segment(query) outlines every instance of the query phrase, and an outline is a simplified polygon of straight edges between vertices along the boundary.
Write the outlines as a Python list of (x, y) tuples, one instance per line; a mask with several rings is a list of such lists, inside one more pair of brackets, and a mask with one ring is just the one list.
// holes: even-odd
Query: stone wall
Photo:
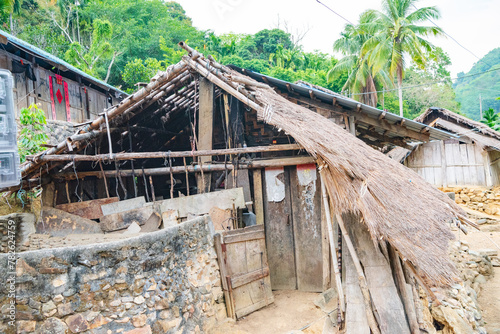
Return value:
[[(213, 226), (209, 218), (201, 217), (171, 228), (111, 243), (34, 251), (19, 253), (16, 271), (16, 329), (8, 326), (9, 299), (5, 292), (9, 290), (5, 281), (0, 282), (0, 307), (1, 314), (0, 333), (93, 333), (97, 334), (118, 333), (130, 334), (149, 333), (196, 333), (208, 331), (215, 323), (217, 318), (225, 319), (225, 309), (212, 233)], [(0, 277), (7, 277), (7, 255), (0, 253)]]
[(483, 212), (490, 215), (496, 215), (500, 216), (500, 187), (488, 188), (467, 188), (460, 187), (456, 188), (442, 188), (441, 190), (445, 192), (455, 192), (455, 200), (457, 204), (461, 204), (466, 206), (471, 209), (478, 211)]

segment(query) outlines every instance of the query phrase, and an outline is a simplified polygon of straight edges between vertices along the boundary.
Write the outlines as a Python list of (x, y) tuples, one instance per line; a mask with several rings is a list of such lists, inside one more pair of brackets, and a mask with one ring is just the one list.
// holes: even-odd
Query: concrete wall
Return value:
[[(18, 253), (16, 272), (16, 305), (17, 333), (145, 333), (186, 333), (205, 332), (215, 324), (216, 318), (225, 318), (225, 309), (212, 233), (213, 228), (209, 218), (202, 217), (171, 228), (112, 243)], [(0, 332), (16, 333), (16, 329), (8, 326), (10, 300), (6, 293), (9, 287), (4, 279), (0, 284)], [(8, 255), (0, 253), (0, 277), (8, 277)]]

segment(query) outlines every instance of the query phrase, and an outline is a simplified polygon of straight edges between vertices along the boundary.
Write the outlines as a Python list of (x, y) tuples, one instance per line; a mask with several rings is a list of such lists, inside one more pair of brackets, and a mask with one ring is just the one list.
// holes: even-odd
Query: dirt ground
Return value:
[(276, 333), (276, 334), (297, 332), (307, 326), (310, 326), (302, 332), (309, 334), (321, 333), (325, 322), (326, 316), (319, 308), (315, 306), (314, 301), (319, 295), (318, 293), (309, 293), (297, 291), (273, 291), (275, 302), (267, 307), (251, 314), (236, 322), (229, 321), (220, 325), (212, 334), (220, 334), (230, 333), (239, 334), (249, 334)]
[[(489, 334), (500, 334), (500, 267), (494, 267), (494, 276), (489, 279), (486, 284), (483, 285), (478, 299), (482, 312), (483, 317), (486, 323), (485, 328)], [(471, 230), (468, 235), (462, 235), (458, 236), (458, 232), (454, 232), (457, 238), (459, 238), (468, 242), (471, 250), (494, 249), (500, 253), (500, 249), (498, 247), (500, 244), (500, 224), (493, 225), (481, 225), (481, 232), (477, 231)]]

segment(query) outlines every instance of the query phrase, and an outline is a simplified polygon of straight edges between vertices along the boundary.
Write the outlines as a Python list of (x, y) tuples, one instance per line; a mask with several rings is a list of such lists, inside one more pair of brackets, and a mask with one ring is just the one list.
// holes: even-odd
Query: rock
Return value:
[(331, 288), (322, 293), (315, 299), (314, 304), (324, 312), (329, 314), (332, 310), (336, 308), (337, 304), (335, 298), (337, 297), (337, 293), (335, 289)]
[(435, 319), (439, 322), (445, 325), (445, 328), (444, 332), (454, 333), (469, 334), (474, 334), (474, 331), (470, 325), (461, 317), (459, 315), (456, 310), (449, 307), (442, 306), (432, 307), (432, 314)]
[(58, 310), (58, 315), (62, 317), (73, 313), (74, 311), (72, 306), (71, 303), (66, 303), (62, 304), (59, 304), (57, 308)]
[(70, 316), (66, 319), (66, 323), (68, 327), (72, 333), (78, 333), (83, 332), (89, 329), (89, 325), (86, 319), (80, 314), (77, 314)]
[(486, 282), (486, 278), (482, 275), (479, 275), (474, 279), (474, 283), (483, 284), (487, 283)]
[(16, 322), (17, 330), (17, 334), (31, 333), (35, 332), (36, 322), (37, 321), (26, 321), (20, 320)]
[(134, 221), (126, 230), (123, 234), (136, 234), (141, 232), (141, 228), (138, 223)]
[(128, 331), (127, 331), (122, 334), (152, 334), (151, 327), (148, 325), (142, 328), (138, 328)]
[(145, 314), (139, 314), (141, 315), (137, 315), (132, 318), (132, 323), (134, 326), (135, 327), (143, 327), (146, 325), (147, 317)]
[(143, 296), (139, 296), (135, 298), (134, 299), (134, 303), (140, 305), (138, 304), (143, 304), (145, 302), (145, 298)]
[(478, 252), (480, 256), (498, 256), (498, 251), (493, 249), (483, 249), (476, 251)]
[(68, 329), (67, 325), (63, 322), (60, 320), (56, 318), (48, 318), (48, 319), (44, 321), (41, 325), (35, 332), (35, 334), (66, 334)]
[(42, 313), (47, 313), (51, 311), (56, 309), (56, 305), (52, 301), (48, 301), (50, 302), (44, 303), (42, 305)]

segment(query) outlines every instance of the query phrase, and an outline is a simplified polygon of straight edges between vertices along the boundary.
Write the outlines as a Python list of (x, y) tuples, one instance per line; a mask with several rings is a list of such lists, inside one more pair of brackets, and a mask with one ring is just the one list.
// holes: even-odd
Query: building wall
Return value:
[(476, 145), (471, 143), (463, 143), (453, 140), (439, 141), (427, 143), (418, 146), (405, 161), (405, 165), (412, 169), (430, 183), (440, 187), (467, 186), (490, 186), (499, 184), (498, 178), (493, 178), (494, 171), (490, 166), (490, 158), (487, 152)]
[[(55, 73), (38, 66), (34, 66), (33, 70), (37, 80), (33, 81), (26, 77), (25, 73), (13, 73), (15, 87), (14, 98), (17, 106), (16, 113), (17, 117), (20, 109), (28, 107), (32, 103), (38, 103), (45, 113), (48, 120), (69, 121), (76, 123), (83, 122), (90, 119), (93, 119), (105, 109), (111, 105), (108, 101), (108, 97), (104, 93), (64, 77), (64, 71), (60, 73), (63, 78), (63, 82), (66, 82), (68, 86), (68, 94), (70, 109), (70, 120), (66, 114), (66, 108), (65, 99), (60, 105), (54, 95), (54, 105), (57, 117), (53, 118), (52, 106), (50, 92), (50, 76), (55, 77)], [(12, 71), (12, 60), (23, 61), (24, 64), (32, 64), (29, 60), (18, 57), (3, 50), (0, 50), (0, 68)], [(112, 104), (119, 102), (113, 96)], [(64, 95), (63, 85), (60, 92)], [(58, 85), (54, 80), (52, 85)], [(87, 94), (88, 96), (88, 109), (87, 106)]]
[[(225, 309), (212, 233), (213, 228), (209, 218), (201, 217), (174, 227), (128, 239), (104, 244), (52, 249), (19, 253), (15, 276), (17, 333), (170, 333), (193, 333), (207, 330), (215, 324), (216, 317), (225, 318)], [(0, 333), (16, 333), (15, 328), (8, 325), (10, 299), (3, 292), (9, 290), (5, 278), (0, 284), (1, 292)], [(8, 254), (0, 254), (0, 277), (8, 278)]]

